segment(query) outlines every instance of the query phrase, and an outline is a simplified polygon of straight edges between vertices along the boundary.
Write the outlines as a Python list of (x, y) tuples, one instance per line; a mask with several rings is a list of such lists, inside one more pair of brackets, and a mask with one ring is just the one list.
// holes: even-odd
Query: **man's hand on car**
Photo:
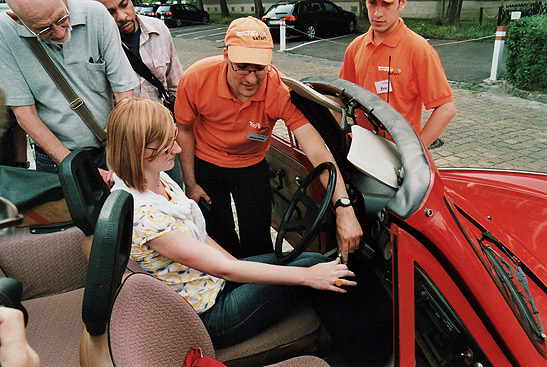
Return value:
[(342, 252), (342, 257), (343, 263), (347, 263), (347, 257), (348, 253), (352, 253), (358, 250), (363, 233), (353, 209), (350, 205), (349, 207), (340, 207), (336, 208), (336, 213), (337, 241), (339, 250)]

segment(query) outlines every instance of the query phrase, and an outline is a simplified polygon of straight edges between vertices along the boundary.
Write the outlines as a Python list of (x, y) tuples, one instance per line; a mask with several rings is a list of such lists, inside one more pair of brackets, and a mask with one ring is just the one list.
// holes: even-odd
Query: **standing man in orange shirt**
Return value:
[[(371, 26), (367, 33), (356, 38), (347, 48), (339, 77), (360, 85), (373, 92), (394, 107), (414, 128), (427, 148), (438, 138), (456, 112), (452, 91), (447, 81), (437, 53), (427, 41), (406, 27), (399, 15), (406, 5), (407, 0), (367, 0), (366, 5)], [(422, 105), (428, 110), (433, 109), (432, 114), (422, 129), (421, 121)]]
[[(265, 159), (275, 122), (281, 118), (293, 132), (307, 156), (314, 166), (322, 162), (334, 160), (317, 131), (291, 102), (288, 87), (281, 81), (279, 71), (271, 65), (273, 53), (273, 42), (268, 28), (264, 23), (253, 17), (234, 19), (226, 33), (224, 55), (200, 60), (190, 67), (180, 79), (175, 106), (175, 115), (179, 130), (177, 141), (183, 150), (180, 155), (187, 196), (198, 202), (201, 197), (212, 204), (211, 213), (206, 217), (208, 234), (236, 257), (247, 257), (273, 251), (270, 232), (271, 218), (271, 192), (269, 180), (269, 168)], [(340, 250), (346, 253), (355, 251), (358, 247), (362, 232), (352, 207), (342, 199), (348, 197), (343, 181), (338, 179), (332, 203), (336, 204), (337, 228), (337, 237)], [(235, 230), (230, 195), (232, 195), (236, 206), (239, 228), (239, 239)]]

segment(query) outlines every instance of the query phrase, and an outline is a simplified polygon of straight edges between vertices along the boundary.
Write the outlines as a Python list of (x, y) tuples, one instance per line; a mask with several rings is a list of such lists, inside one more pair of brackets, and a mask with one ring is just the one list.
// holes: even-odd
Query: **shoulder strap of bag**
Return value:
[(106, 134), (103, 128), (99, 125), (85, 105), (82, 99), (78, 97), (42, 47), (37, 38), (31, 37), (23, 37), (27, 42), (29, 46), (48, 74), (69, 102), (71, 108), (79, 114), (79, 115), (103, 146), (106, 144)]
[(122, 43), (123, 48), (134, 71), (144, 78), (146, 80), (157, 88), (160, 96), (165, 99), (168, 95), (162, 82), (155, 76), (152, 73), (149, 69), (143, 62), (140, 57), (134, 54), (126, 45)]

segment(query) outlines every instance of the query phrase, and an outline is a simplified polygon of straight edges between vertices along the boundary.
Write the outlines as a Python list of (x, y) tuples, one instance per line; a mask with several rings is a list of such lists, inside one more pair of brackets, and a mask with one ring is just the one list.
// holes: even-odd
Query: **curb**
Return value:
[(504, 91), (518, 97), (529, 100), (543, 103), (547, 103), (547, 94), (542, 94), (534, 92), (526, 91), (517, 88), (510, 84), (504, 80), (499, 80), (499, 84)]

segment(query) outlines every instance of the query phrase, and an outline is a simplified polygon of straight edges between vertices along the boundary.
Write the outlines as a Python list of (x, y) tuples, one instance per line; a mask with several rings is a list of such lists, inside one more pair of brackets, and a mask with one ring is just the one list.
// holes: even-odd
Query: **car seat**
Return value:
[[(200, 318), (186, 300), (164, 283), (147, 274), (126, 272), (126, 268), (129, 258), (131, 242), (133, 209), (133, 200), (131, 195), (124, 191), (115, 191), (108, 197), (98, 218), (89, 260), (82, 315), (86, 328), (82, 337), (81, 352), (81, 363), (83, 367), (114, 366), (180, 366), (192, 346), (201, 348), (203, 355), (219, 359), (214, 349), (210, 338)], [(312, 356), (302, 356), (280, 363), (275, 366), (329, 366), (323, 360)], [(248, 365), (264, 365), (259, 360)], [(223, 361), (231, 366), (230, 361)]]
[[(91, 241), (97, 216), (109, 192), (87, 152), (72, 152), (59, 166), (59, 176), (42, 172), (36, 176), (42, 180), (48, 176), (43, 183), (49, 188), (47, 194), (52, 201), (60, 198), (50, 193), (58, 187), (60, 182), (75, 226), (34, 226), (15, 229), (12, 234), (0, 236), (0, 276), (17, 279), (23, 285), (22, 302), (29, 314), (26, 332), (29, 343), (36, 351), (40, 357), (42, 367), (55, 366), (79, 366), (79, 345), (84, 326), (81, 317), (81, 312), (87, 268), (87, 261), (82, 250), (83, 244)], [(20, 181), (9, 183), (15, 185), (25, 183)]]

